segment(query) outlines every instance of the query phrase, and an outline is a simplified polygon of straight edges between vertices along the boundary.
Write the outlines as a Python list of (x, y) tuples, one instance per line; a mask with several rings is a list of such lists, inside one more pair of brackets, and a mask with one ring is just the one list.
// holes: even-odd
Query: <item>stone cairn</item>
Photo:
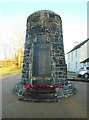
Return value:
[[(61, 17), (55, 13), (51, 11), (47, 10), (40, 10), (42, 11), (38, 11), (30, 15), (27, 20), (27, 24), (26, 35), (25, 46), (23, 64), (22, 74), (22, 78), (21, 82), (17, 83), (13, 89), (13, 93), (17, 95), (17, 97), (18, 95), (20, 100), (39, 101), (60, 101), (62, 97), (63, 98), (73, 95), (75, 92), (76, 94), (76, 90), (73, 84), (67, 80), (67, 66), (65, 60), (64, 47), (63, 42), (62, 23)], [(34, 50), (34, 45), (37, 44), (38, 39), (37, 35), (46, 35), (46, 41), (49, 45), (50, 51), (50, 66), (51, 68), (50, 73), (50, 77), (41, 77), (41, 74), (40, 77), (34, 77), (33, 72)], [(37, 68), (36, 68), (37, 70), (39, 69)]]

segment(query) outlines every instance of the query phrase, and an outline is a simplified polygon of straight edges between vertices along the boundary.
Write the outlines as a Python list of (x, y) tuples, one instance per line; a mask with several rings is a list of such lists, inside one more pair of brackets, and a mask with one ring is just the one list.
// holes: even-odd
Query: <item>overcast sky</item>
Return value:
[(16, 41), (17, 34), (21, 32), (23, 35), (23, 36), (25, 40), (26, 25), (26, 21), (28, 16), (34, 12), (38, 10), (44, 10), (42, 9), (54, 11), (56, 13), (61, 16), (62, 20), (63, 30), (63, 36), (64, 44), (65, 54), (73, 48), (75, 42), (79, 42), (79, 43), (87, 39), (87, 4), (86, 0), (85, 2), (81, 0), (81, 2), (77, 0), (77, 1), (75, 0), (75, 2), (57, 2), (57, 0), (49, 1), (45, 0), (45, 2), (38, 0), (38, 2), (34, 2), (34, 0), (29, 1), (29, 2), (25, 0), (26, 1), (20, 2), (22, 1), (9, 2), (11, 1), (6, 2), (5, 0), (2, 2), (0, 2), (1, 14), (0, 15), (1, 16), (0, 31), (1, 35), (0, 36), (0, 59), (4, 59), (5, 57), (5, 51), (8, 57), (11, 56), (11, 44), (15, 39)]

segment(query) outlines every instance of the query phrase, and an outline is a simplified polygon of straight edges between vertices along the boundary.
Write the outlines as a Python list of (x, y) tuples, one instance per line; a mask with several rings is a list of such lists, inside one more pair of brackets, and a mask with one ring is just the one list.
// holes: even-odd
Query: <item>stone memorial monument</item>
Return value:
[(47, 10), (40, 10), (30, 15), (27, 20), (26, 35), (25, 45), (24, 54), (23, 64), (22, 73), (22, 77), (21, 82), (17, 83), (13, 89), (13, 93), (17, 95), (17, 97), (18, 95), (20, 100), (39, 101), (60, 101), (62, 97), (63, 98), (73, 95), (75, 92), (76, 94), (76, 90), (73, 84), (67, 80), (67, 66), (65, 61), (64, 46), (63, 41), (62, 22), (61, 17), (55, 13), (51, 11)]

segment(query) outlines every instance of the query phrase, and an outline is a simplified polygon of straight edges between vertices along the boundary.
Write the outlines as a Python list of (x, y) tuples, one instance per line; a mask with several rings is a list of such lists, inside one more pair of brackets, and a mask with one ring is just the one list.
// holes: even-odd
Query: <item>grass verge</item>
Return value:
[(15, 73), (17, 73), (21, 72), (21, 68), (15, 67), (6, 67), (4, 68), (0, 68), (0, 76), (3, 76)]
[(76, 73), (72, 71), (71, 71), (67, 71), (67, 73)]

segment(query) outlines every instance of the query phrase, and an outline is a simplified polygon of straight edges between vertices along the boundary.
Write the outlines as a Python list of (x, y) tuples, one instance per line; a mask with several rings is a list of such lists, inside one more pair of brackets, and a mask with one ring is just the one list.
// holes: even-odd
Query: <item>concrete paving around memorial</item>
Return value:
[(35, 101), (35, 103), (20, 101), (19, 102), (18, 97), (12, 94), (12, 90), (14, 86), (17, 82), (21, 80), (21, 74), (16, 74), (14, 75), (9, 75), (5, 77), (3, 77), (2, 82), (2, 117), (5, 118), (87, 118), (87, 83), (89, 86), (89, 83), (83, 82), (73, 82), (75, 86), (77, 89), (77, 94), (74, 95), (70, 97), (68, 97), (64, 99), (59, 103), (45, 103), (41, 102), (37, 103)]

